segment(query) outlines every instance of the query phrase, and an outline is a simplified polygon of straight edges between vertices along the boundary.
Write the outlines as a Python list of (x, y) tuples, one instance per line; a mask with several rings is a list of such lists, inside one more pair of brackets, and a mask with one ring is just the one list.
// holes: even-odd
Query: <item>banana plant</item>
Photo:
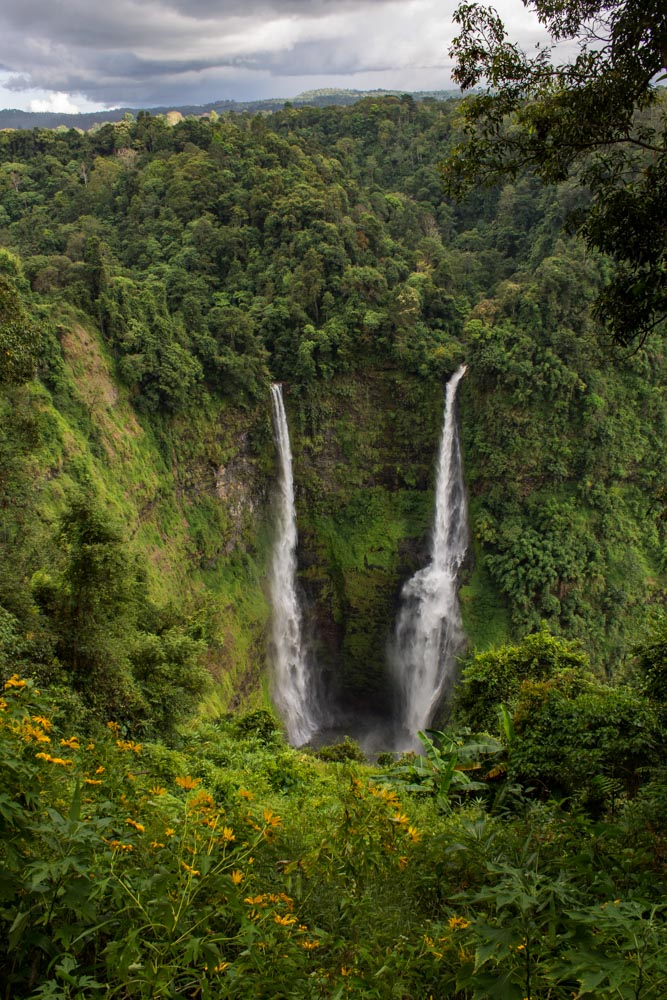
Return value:
[(503, 746), (498, 740), (486, 734), (469, 734), (457, 735), (430, 729), (417, 733), (423, 748), (423, 755), (401, 760), (389, 771), (378, 778), (402, 787), (407, 790), (433, 796), (442, 812), (450, 810), (450, 797), (487, 789), (485, 783), (475, 779), (474, 774), (483, 771), (483, 762), (503, 752)]

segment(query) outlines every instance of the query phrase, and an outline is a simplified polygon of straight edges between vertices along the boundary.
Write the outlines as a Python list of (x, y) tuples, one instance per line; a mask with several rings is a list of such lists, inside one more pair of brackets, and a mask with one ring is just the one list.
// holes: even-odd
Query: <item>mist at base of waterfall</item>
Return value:
[[(398, 739), (399, 733), (395, 723), (392, 719), (372, 712), (354, 712), (350, 712), (337, 718), (330, 724), (315, 731), (309, 739), (309, 745), (318, 748), (343, 743), (346, 737), (356, 742), (369, 760), (376, 760), (379, 755), (386, 752), (395, 753), (401, 749)], [(407, 749), (417, 749), (415, 746)]]

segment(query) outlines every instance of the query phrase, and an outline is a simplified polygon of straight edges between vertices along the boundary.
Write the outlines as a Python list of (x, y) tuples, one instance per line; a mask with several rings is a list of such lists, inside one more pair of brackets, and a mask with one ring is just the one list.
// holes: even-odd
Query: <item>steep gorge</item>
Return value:
[[(665, 481), (664, 349), (659, 336), (628, 359), (610, 356), (589, 309), (603, 269), (558, 228), (575, 197), (567, 187), (547, 192), (526, 177), (457, 208), (445, 203), (436, 168), (452, 127), (450, 104), (418, 105), (393, 98), (344, 109), (312, 109), (213, 122), (185, 121), (173, 129), (153, 118), (106, 128), (90, 135), (0, 135), (0, 166), (22, 158), (27, 198), (6, 197), (0, 272), (42, 336), (35, 380), (3, 382), (3, 522), (0, 602), (12, 621), (6, 643), (47, 679), (67, 682), (70, 668), (59, 630), (67, 617), (78, 534), (62, 532), (80, 490), (121, 533), (98, 541), (148, 595), (138, 604), (120, 588), (113, 598), (137, 634), (128, 646), (120, 633), (106, 652), (103, 610), (95, 637), (83, 636), (96, 657), (116, 657), (126, 713), (151, 714), (149, 693), (130, 690), (155, 656), (178, 682), (187, 659), (180, 637), (214, 680), (202, 700), (210, 714), (267, 703), (268, 571), (272, 537), (271, 499), (277, 475), (269, 399), (270, 381), (282, 379), (292, 444), (299, 538), (298, 567), (318, 662), (342, 706), (390, 711), (386, 650), (403, 584), (427, 559), (445, 381), (464, 359), (470, 370), (461, 387), (461, 433), (474, 550), (460, 592), (465, 630), (475, 650), (516, 637), (545, 621), (554, 632), (582, 640), (600, 670), (618, 670), (652, 609), (663, 603), (665, 526), (658, 514)], [(67, 164), (92, 160), (95, 183), (83, 186)], [(46, 187), (57, 190), (47, 231)], [(0, 331), (8, 344), (12, 329), (6, 316)], [(421, 142), (417, 163), (405, 143)]]

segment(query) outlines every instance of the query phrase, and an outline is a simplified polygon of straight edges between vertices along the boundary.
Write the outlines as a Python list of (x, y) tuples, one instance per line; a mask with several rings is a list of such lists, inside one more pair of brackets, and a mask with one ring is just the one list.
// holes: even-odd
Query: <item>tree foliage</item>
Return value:
[(462, 28), (451, 49), (457, 61), (454, 77), (465, 90), (485, 83), (489, 89), (468, 99), (462, 111), (462, 141), (446, 160), (445, 173), (450, 189), (461, 192), (478, 180), (493, 182), (527, 169), (550, 184), (573, 176), (591, 192), (591, 203), (584, 213), (574, 217), (589, 247), (610, 255), (614, 261), (613, 277), (599, 298), (597, 309), (618, 344), (629, 345), (662, 324), (667, 314), (667, 290), (664, 227), (667, 216), (667, 159), (664, 94), (660, 86), (667, 63), (667, 13), (661, 0), (591, 0), (531, 0), (525, 5), (537, 15), (553, 45), (573, 54), (566, 62), (551, 62), (552, 47), (541, 48), (529, 56), (510, 40), (496, 11), (471, 3), (460, 4), (454, 17)]

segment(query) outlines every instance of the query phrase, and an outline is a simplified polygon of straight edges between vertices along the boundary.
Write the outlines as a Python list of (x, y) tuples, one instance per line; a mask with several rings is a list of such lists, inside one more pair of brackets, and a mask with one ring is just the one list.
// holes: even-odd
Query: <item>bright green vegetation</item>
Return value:
[[(591, 315), (609, 263), (562, 234), (563, 219), (586, 199), (570, 180), (548, 190), (522, 174), (454, 207), (444, 197), (438, 163), (457, 135), (459, 104), (387, 97), (341, 106), (169, 123), (146, 115), (90, 132), (0, 132), (0, 676), (6, 684), (0, 707), (0, 933), (8, 945), (0, 966), (5, 996), (15, 998), (387, 998), (660, 1000), (665, 994), (665, 569), (665, 340), (656, 332), (633, 355), (614, 355)], [(450, 722), (453, 734), (430, 734), (423, 757), (366, 765), (350, 742), (314, 753), (287, 748), (268, 709), (266, 571), (270, 554), (275, 461), (267, 386), (283, 380), (293, 448), (300, 539), (299, 566), (317, 657), (343, 704), (388, 711), (391, 697), (383, 660), (401, 585), (426, 560), (445, 381), (463, 359), (469, 369), (460, 391), (460, 419), (473, 544), (460, 595), (470, 644)]]
[(182, 731), (177, 746), (135, 741), (115, 719), (84, 732), (72, 727), (61, 708), (16, 674), (7, 681), (0, 705), (0, 745), (4, 772), (2, 806), (2, 983), (11, 998), (216, 998), (451, 997), (457, 1000), (534, 997), (660, 1000), (667, 982), (664, 809), (667, 793), (663, 762), (667, 745), (664, 634), (644, 650), (639, 685), (613, 688), (593, 679), (582, 653), (542, 632), (489, 659), (480, 679), (479, 660), (464, 681), (464, 692), (477, 685), (476, 711), (504, 696), (502, 738), (424, 735), (426, 754), (370, 768), (349, 742), (316, 755), (286, 747), (272, 717), (265, 711), (196, 723)]

